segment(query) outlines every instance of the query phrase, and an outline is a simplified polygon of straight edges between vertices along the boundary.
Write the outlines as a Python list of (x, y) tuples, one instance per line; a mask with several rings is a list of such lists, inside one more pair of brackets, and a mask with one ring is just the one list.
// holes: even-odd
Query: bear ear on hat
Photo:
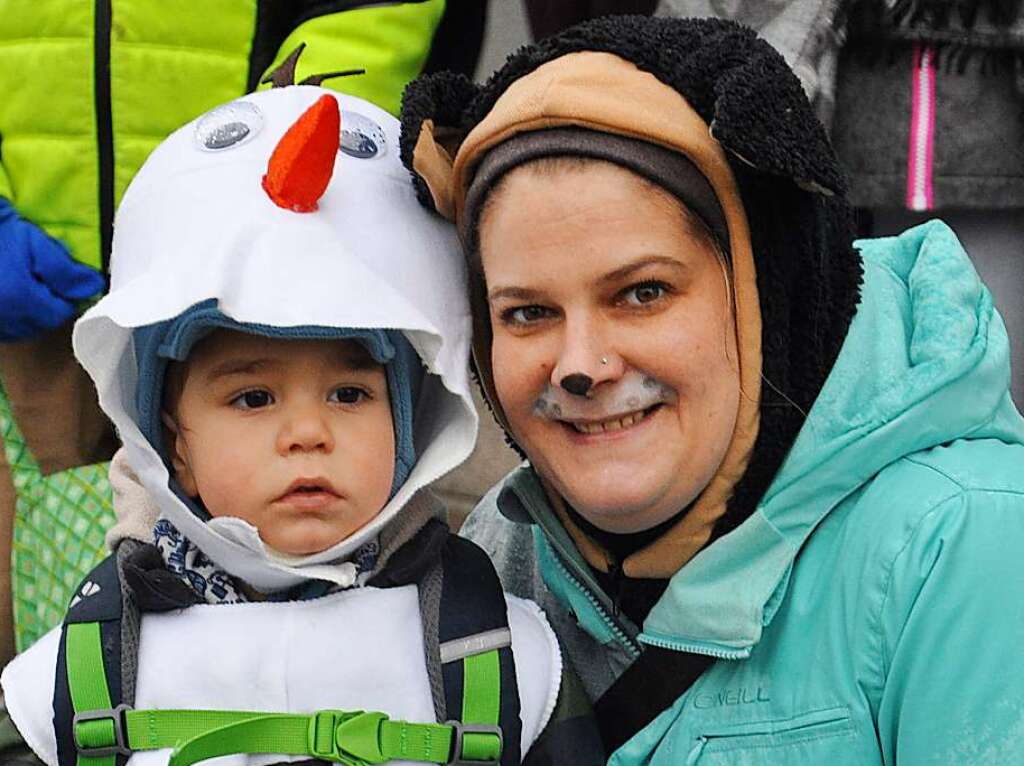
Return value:
[(846, 193), (846, 182), (824, 129), (816, 117), (799, 80), (778, 52), (762, 39), (750, 37), (748, 54), (741, 65), (724, 70), (715, 86), (714, 114), (710, 124), (713, 137), (729, 152), (746, 164), (762, 172), (791, 179), (800, 189), (828, 196)]
[(418, 77), (408, 85), (404, 93), (402, 103), (400, 153), (402, 162), (412, 174), (414, 187), (421, 204), (436, 211), (449, 220), (455, 220), (452, 184), (452, 161), (469, 129), (465, 124), (465, 114), (468, 107), (479, 95), (479, 87), (463, 75), (445, 72)]

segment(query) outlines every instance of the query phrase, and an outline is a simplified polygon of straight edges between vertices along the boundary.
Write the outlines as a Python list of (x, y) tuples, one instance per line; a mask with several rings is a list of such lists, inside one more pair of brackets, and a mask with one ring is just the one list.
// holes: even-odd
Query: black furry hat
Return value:
[(443, 73), (421, 77), (409, 84), (403, 100), (401, 154), (423, 204), (451, 217), (458, 217), (458, 189), (448, 194), (426, 175), (418, 158), (427, 142), (436, 163), (450, 167), (463, 141), (514, 83), (543, 65), (575, 52), (603, 52), (622, 58), (679, 93), (710, 128), (712, 136), (724, 150), (746, 212), (755, 264), (762, 323), (762, 389), (759, 431), (746, 473), (736, 486), (715, 534), (730, 530), (752, 513), (780, 466), (837, 357), (858, 302), (862, 274), (860, 256), (852, 247), (853, 229), (844, 176), (822, 126), (815, 117), (800, 84), (780, 55), (749, 28), (714, 19), (679, 19), (619, 16), (588, 21), (516, 52), (484, 85), (477, 85), (462, 76)]

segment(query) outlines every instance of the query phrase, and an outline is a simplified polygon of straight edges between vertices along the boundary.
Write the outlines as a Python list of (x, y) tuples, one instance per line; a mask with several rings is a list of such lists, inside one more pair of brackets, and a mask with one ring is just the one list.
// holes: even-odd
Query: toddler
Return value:
[(184, 766), (216, 755), (256, 765), (312, 759), (345, 763), (550, 763), (571, 751), (575, 762), (601, 762), (589, 720), (572, 709), (556, 639), (533, 603), (505, 595), (483, 551), (449, 533), (424, 487), (470, 455), (477, 425), (466, 374), (470, 328), (461, 261), (450, 227), (419, 208), (398, 158), (398, 123), (369, 103), (305, 84), (252, 94), (211, 111), (169, 137), (150, 157), (123, 197), (116, 221), (110, 291), (75, 327), (75, 348), (124, 444), (123, 458), (160, 514), (148, 540), (125, 539), (79, 588), (64, 622), (4, 669), (2, 683), (10, 715), (27, 743), (47, 766)]

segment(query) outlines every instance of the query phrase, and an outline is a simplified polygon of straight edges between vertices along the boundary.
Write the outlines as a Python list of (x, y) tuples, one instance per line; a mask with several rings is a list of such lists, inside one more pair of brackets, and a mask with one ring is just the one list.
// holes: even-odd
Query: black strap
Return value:
[(640, 656), (595, 703), (594, 710), (606, 752), (610, 755), (677, 700), (714, 662), (715, 658), (700, 654), (681, 652), (648, 646)]
[[(500, 581), (492, 563), (484, 551), (468, 540), (451, 535), (442, 553), (443, 579), (438, 630), (440, 644), (508, 627), (507, 607)], [(521, 733), (520, 702), (511, 645), (499, 650), (501, 682), (501, 697), (499, 722), (503, 735), (502, 766), (514, 766), (521, 763)], [(442, 665), (442, 676), (449, 719), (461, 716), (463, 689), (463, 662), (449, 662)]]
[[(73, 736), (73, 723), (74, 713), (68, 681), (66, 655), (66, 629), (69, 624), (99, 622), (106, 679), (113, 706), (132, 701), (123, 699), (122, 668), (122, 619), (125, 607), (117, 556), (110, 555), (94, 568), (78, 588), (65, 617), (59, 646), (53, 702), (55, 733), (59, 766), (76, 766), (78, 755)], [(128, 758), (118, 754), (116, 764), (123, 766)], [(128, 685), (134, 689), (134, 682)]]
[(141, 612), (156, 613), (183, 609), (203, 602), (198, 594), (177, 575), (169, 571), (158, 548), (153, 545), (140, 545), (131, 555), (122, 559), (121, 573), (128, 590), (132, 593), (135, 603)]

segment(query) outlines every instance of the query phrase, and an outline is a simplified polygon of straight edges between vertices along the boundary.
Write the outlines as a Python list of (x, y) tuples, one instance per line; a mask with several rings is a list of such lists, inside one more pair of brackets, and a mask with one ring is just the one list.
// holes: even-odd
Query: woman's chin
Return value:
[(691, 501), (690, 493), (670, 499), (662, 486), (657, 491), (637, 492), (635, 487), (610, 486), (595, 482), (573, 482), (573, 486), (565, 487), (562, 493), (565, 500), (574, 510), (599, 529), (616, 534), (625, 534), (642, 531), (656, 526), (674, 515)]

